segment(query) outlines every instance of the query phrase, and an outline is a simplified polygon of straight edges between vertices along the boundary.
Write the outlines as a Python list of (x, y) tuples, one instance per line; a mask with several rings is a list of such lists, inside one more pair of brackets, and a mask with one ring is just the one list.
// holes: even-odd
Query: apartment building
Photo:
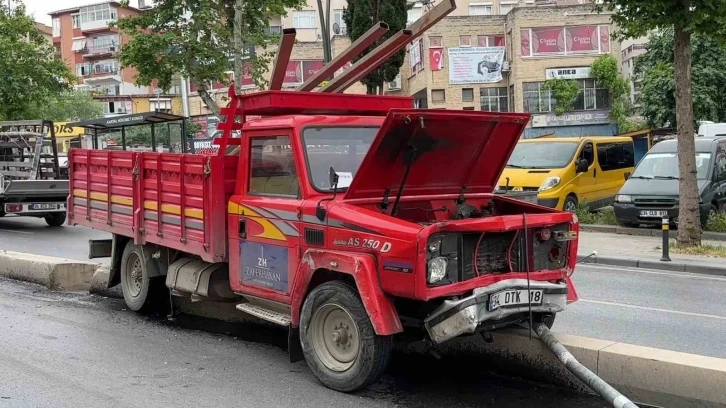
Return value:
[(52, 31), (51, 27), (41, 23), (37, 22), (35, 22), (35, 26), (36, 28), (46, 40), (49, 44), (53, 43)]
[(631, 102), (636, 110), (641, 106), (638, 101), (642, 78), (638, 77), (634, 72), (636, 63), (638, 57), (646, 52), (646, 46), (648, 41), (647, 36), (635, 39), (630, 39), (623, 41), (621, 45), (622, 51), (622, 73), (625, 79), (629, 82), (631, 89)]
[(125, 16), (139, 13), (138, 9), (121, 7), (120, 2), (107, 1), (51, 12), (53, 42), (62, 57), (80, 80), (79, 88), (89, 90), (95, 98), (103, 102), (106, 115), (134, 113), (134, 104), (130, 96), (151, 94), (149, 87), (140, 87), (134, 84), (134, 79), (137, 73), (135, 69), (122, 69), (118, 60), (119, 52), (128, 39), (110, 24)]
[[(592, 77), (589, 66), (601, 55), (610, 54), (621, 61), (620, 45), (611, 41), (612, 25), (609, 14), (597, 14), (589, 5), (545, 4), (520, 1), (502, 15), (502, 4), (486, 4), (485, 15), (459, 15), (449, 16), (437, 24), (409, 47), (402, 71), (402, 84), (389, 84), (389, 93), (413, 95), (417, 107), (533, 113), (533, 117), (524, 137), (555, 133), (560, 136), (599, 135), (611, 135), (618, 132), (608, 117), (611, 100), (607, 90), (599, 88)], [(582, 90), (574, 105), (574, 111), (559, 116), (554, 113), (555, 101), (550, 91), (544, 87), (545, 80), (554, 78), (578, 80)], [(478, 10), (478, 3), (473, 10)]]

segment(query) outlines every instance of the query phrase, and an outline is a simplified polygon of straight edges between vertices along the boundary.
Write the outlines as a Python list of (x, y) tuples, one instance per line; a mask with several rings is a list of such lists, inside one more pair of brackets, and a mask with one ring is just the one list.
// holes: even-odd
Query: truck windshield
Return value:
[(322, 191), (328, 191), (333, 187), (329, 185), (329, 172), (330, 166), (334, 168), (339, 177), (338, 188), (343, 189), (347, 188), (355, 175), (363, 159), (368, 151), (379, 128), (375, 127), (311, 127), (303, 130), (303, 142), (305, 146), (306, 159), (312, 183), (315, 189)]
[[(677, 153), (651, 153), (646, 155), (638, 165), (632, 176), (635, 178), (679, 178), (679, 167)], [(709, 174), (711, 153), (696, 153), (697, 179), (709, 179)]]
[(579, 142), (535, 142), (531, 143), (519, 143), (515, 148), (506, 167), (513, 168), (542, 169), (562, 168), (565, 167), (571, 162)]

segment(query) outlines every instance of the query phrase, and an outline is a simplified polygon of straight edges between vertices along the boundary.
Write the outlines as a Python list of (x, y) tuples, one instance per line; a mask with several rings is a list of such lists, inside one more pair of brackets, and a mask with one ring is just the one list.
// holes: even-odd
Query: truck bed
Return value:
[(70, 181), (70, 194), (68, 200), (69, 225), (81, 225), (133, 238), (136, 244), (152, 243), (197, 255), (209, 262), (227, 261), (226, 226), (227, 203), (234, 191), (237, 173), (238, 156), (210, 157), (188, 154), (72, 149), (69, 157)]
[(11, 180), (5, 185), (4, 190), (0, 187), (0, 198), (48, 198), (61, 198), (64, 200), (69, 194), (69, 182), (66, 180)]

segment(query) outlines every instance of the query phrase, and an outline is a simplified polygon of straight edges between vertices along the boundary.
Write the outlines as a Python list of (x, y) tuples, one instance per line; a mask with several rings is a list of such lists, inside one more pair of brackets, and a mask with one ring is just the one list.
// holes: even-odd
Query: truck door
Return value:
[(230, 256), (230, 281), (233, 291), (289, 304), (292, 281), (299, 262), (300, 224), (298, 216), (302, 203), (300, 196), (296, 148), (291, 143), (291, 134), (289, 130), (275, 131), (244, 132), (240, 166), (238, 191), (230, 203), (230, 221), (235, 211), (238, 216), (236, 228), (230, 225), (230, 230), (237, 230), (230, 238), (230, 252), (238, 251), (238, 256)]

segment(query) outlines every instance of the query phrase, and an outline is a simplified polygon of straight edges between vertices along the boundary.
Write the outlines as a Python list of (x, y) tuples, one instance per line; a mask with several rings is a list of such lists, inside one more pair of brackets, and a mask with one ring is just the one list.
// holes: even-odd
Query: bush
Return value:
[(612, 206), (605, 207), (593, 212), (587, 204), (588, 203), (579, 203), (575, 213), (578, 219), (581, 224), (604, 225), (618, 225), (618, 223)]
[(719, 212), (709, 218), (706, 224), (705, 230), (713, 232), (721, 232), (726, 233), (726, 212)]

